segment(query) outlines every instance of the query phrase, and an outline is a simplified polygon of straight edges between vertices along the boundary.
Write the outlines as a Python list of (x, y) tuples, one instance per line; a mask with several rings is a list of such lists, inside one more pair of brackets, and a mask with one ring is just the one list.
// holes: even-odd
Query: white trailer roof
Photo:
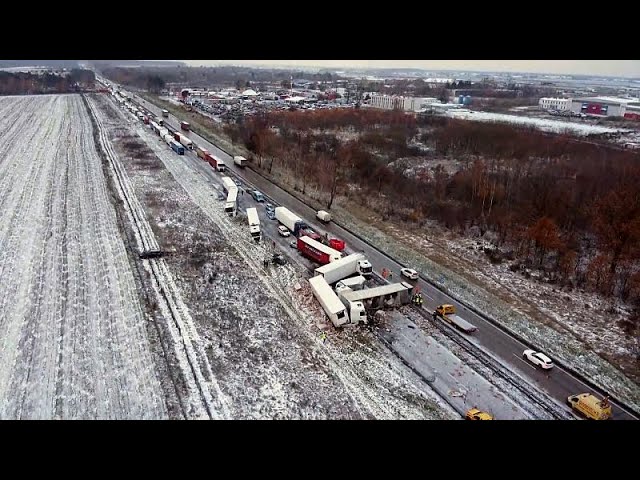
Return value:
[(257, 211), (256, 207), (246, 208), (247, 218), (248, 216), (248, 222), (250, 226), (256, 225), (260, 226), (260, 222)]
[(237, 199), (237, 195), (238, 191), (237, 186), (236, 188), (234, 184), (234, 188), (229, 189), (227, 200), (228, 203), (235, 203)]
[(223, 185), (227, 190), (228, 191), (229, 191), (233, 188), (237, 188), (235, 184), (231, 178), (225, 176), (221, 178)]
[(392, 294), (413, 289), (412, 285), (405, 282), (401, 282), (388, 285), (344, 293), (343, 295), (345, 299), (352, 302), (365, 300), (368, 299)]
[(315, 269), (318, 274), (324, 275), (329, 272), (340, 268), (350, 263), (355, 260), (364, 260), (365, 258), (362, 253), (354, 253), (338, 260), (325, 265)]
[(316, 297), (321, 297), (327, 310), (328, 308), (330, 314), (335, 314), (345, 310), (345, 307), (336, 294), (327, 283), (322, 276), (315, 276), (308, 280)]

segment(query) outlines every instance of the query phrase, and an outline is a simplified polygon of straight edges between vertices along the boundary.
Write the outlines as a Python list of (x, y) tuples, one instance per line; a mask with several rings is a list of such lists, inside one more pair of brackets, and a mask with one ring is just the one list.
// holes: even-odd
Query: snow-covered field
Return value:
[(146, 319), (140, 304), (126, 250), (118, 229), (114, 208), (110, 201), (87, 110), (80, 96), (73, 95), (0, 97), (0, 419), (154, 419), (167, 417), (167, 409), (147, 337)]
[(578, 121), (569, 122), (565, 121), (548, 119), (505, 114), (473, 111), (466, 110), (462, 111), (456, 111), (454, 110), (446, 113), (452, 118), (456, 118), (487, 122), (491, 122), (510, 123), (534, 127), (544, 131), (560, 133), (565, 131), (569, 131), (576, 134), (584, 136), (595, 134), (623, 132), (628, 132), (631, 130), (625, 129), (600, 126), (585, 124)]
[[(296, 265), (263, 269), (262, 260), (270, 248), (252, 242), (242, 216), (232, 220), (222, 211), (222, 203), (217, 200), (217, 186), (191, 167), (186, 158), (175, 154), (148, 129), (138, 122), (131, 121), (131, 126), (150, 151), (134, 148), (137, 153), (123, 160), (136, 193), (145, 208), (162, 249), (177, 251), (166, 260), (181, 291), (209, 357), (212, 368), (228, 404), (231, 418), (375, 418), (398, 419), (460, 418), (418, 376), (408, 369), (369, 331), (358, 329), (335, 333), (311, 293), (302, 268)], [(121, 152), (132, 139), (113, 140)], [(321, 340), (319, 334), (324, 329), (329, 333), (326, 343)], [(104, 103), (100, 107), (106, 111), (113, 106)], [(111, 134), (116, 138), (119, 132), (114, 128)]]

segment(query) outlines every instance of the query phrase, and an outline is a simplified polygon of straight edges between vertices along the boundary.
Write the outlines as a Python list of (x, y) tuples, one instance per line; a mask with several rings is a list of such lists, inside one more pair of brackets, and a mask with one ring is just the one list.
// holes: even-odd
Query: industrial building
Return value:
[(554, 98), (544, 97), (539, 99), (539, 107), (546, 110), (556, 110), (561, 111), (570, 110), (571, 108), (572, 99), (568, 98)]
[(576, 98), (571, 100), (571, 112), (578, 114), (584, 114), (592, 116), (598, 116), (607, 117), (605, 116), (621, 117), (625, 117), (627, 103), (631, 102), (633, 100), (620, 99), (601, 97), (587, 97), (585, 98)]
[(396, 96), (373, 94), (371, 97), (369, 104), (371, 107), (385, 109), (393, 109), (412, 112), (417, 112), (422, 110), (428, 105), (439, 101), (435, 98), (426, 98), (414, 97)]

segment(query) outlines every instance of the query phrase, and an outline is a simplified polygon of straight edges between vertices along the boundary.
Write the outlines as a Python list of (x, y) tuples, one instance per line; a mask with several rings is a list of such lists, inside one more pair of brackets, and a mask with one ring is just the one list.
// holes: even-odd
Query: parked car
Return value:
[(295, 249), (296, 247), (297, 249), (297, 240), (293, 239), (295, 240), (292, 240), (289, 244), (290, 247)]
[(468, 420), (493, 420), (493, 418), (489, 413), (485, 412), (482, 411), (474, 407), (467, 411), (465, 417)]
[(266, 212), (273, 211), (275, 212), (275, 207), (270, 203), (266, 203), (265, 206)]
[(543, 369), (547, 370), (553, 368), (553, 363), (551, 359), (544, 354), (540, 352), (536, 352), (535, 350), (528, 349), (523, 352), (523, 357), (535, 365), (539, 366)]
[(406, 277), (412, 280), (415, 280), (419, 278), (419, 275), (417, 271), (413, 269), (409, 268), (402, 268), (401, 271), (401, 275)]
[(281, 236), (286, 237), (290, 236), (290, 232), (285, 226), (281, 225), (278, 226), (278, 231)]
[(236, 179), (234, 179), (234, 182), (236, 186), (241, 187), (242, 185), (240, 181)]
[(273, 210), (267, 210), (266, 214), (269, 219), (274, 220), (276, 219), (275, 211)]

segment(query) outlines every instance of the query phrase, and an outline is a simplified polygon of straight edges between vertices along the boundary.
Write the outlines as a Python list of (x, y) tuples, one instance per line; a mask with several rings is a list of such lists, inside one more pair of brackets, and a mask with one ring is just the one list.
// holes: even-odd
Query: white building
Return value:
[(369, 103), (371, 107), (386, 109), (395, 109), (404, 111), (417, 112), (421, 110), (430, 104), (437, 102), (437, 99), (433, 98), (407, 97), (373, 94)]
[(562, 111), (571, 109), (571, 104), (572, 100), (569, 98), (548, 98), (540, 98), (539, 103), (539, 107), (546, 110), (555, 110)]

